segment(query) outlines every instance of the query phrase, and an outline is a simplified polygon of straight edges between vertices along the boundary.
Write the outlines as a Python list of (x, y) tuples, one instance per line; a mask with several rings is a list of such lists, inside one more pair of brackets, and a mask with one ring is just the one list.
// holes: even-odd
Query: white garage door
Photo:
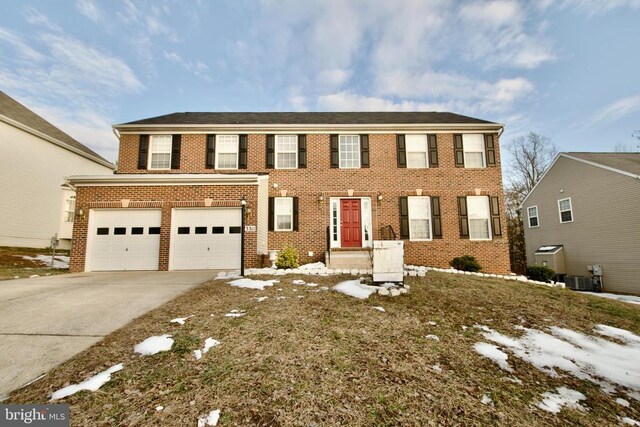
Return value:
[(92, 210), (90, 214), (91, 218), (90, 241), (90, 270), (95, 271), (144, 270), (158, 270), (160, 239), (161, 209), (118, 209), (116, 210)]
[(175, 270), (196, 269), (240, 269), (241, 233), (241, 210), (236, 208), (198, 208), (186, 209), (174, 209), (172, 217), (171, 250), (171, 269)]

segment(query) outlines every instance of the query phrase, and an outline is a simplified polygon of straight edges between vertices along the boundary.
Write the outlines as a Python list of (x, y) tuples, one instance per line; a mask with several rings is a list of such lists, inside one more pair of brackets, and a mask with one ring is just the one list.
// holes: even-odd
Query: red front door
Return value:
[(361, 222), (361, 215), (360, 200), (352, 199), (345, 199), (340, 201), (341, 203), (341, 247), (362, 247)]

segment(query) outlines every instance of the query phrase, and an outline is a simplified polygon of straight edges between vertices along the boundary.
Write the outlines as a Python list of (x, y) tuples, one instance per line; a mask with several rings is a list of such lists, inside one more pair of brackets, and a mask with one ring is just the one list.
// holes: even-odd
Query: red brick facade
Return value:
[[(353, 197), (371, 197), (373, 239), (379, 238), (380, 228), (389, 225), (398, 233), (400, 225), (399, 212), (399, 197), (416, 195), (416, 190), (421, 190), (424, 196), (440, 196), (443, 238), (424, 242), (405, 241), (405, 263), (412, 264), (445, 267), (453, 257), (467, 254), (474, 255), (487, 272), (504, 273), (509, 270), (508, 244), (498, 143), (498, 135), (493, 135), (496, 142), (496, 166), (479, 169), (456, 168), (454, 162), (453, 133), (437, 133), (439, 167), (420, 169), (399, 168), (397, 164), (396, 134), (369, 134), (370, 156), (370, 167), (358, 169), (331, 169), (330, 164), (330, 134), (307, 134), (307, 168), (292, 170), (266, 169), (266, 134), (249, 134), (247, 170), (217, 171), (205, 168), (206, 138), (204, 134), (182, 134), (180, 169), (159, 171), (137, 170), (139, 134), (121, 134), (118, 174), (181, 173), (265, 173), (269, 175), (269, 196), (280, 196), (282, 190), (287, 190), (287, 196), (297, 196), (299, 200), (299, 232), (268, 232), (268, 249), (280, 249), (286, 242), (298, 249), (302, 263), (324, 260), (326, 244), (326, 229), (330, 221), (329, 197), (347, 197), (349, 190), (353, 190)], [(200, 204), (206, 198), (235, 201), (246, 195), (250, 205), (257, 204), (257, 187), (206, 186), (178, 186), (150, 187), (79, 187), (77, 198), (77, 208), (88, 209), (92, 203), (129, 199), (133, 201), (161, 201), (163, 209), (161, 241), (160, 270), (167, 270), (171, 206), (178, 201), (193, 201)], [(457, 196), (486, 195), (499, 197), (501, 210), (502, 237), (487, 241), (472, 241), (460, 238)], [(75, 223), (71, 271), (83, 271), (86, 245), (86, 218)], [(255, 234), (247, 233), (246, 267), (259, 266), (261, 257), (256, 254)], [(256, 208), (247, 216), (247, 225), (256, 225)], [(313, 257), (306, 256), (309, 251), (315, 252)]]

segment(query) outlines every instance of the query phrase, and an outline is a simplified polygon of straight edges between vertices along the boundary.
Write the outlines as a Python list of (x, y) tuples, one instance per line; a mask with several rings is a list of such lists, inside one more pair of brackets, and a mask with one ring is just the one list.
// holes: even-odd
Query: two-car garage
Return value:
[[(162, 213), (162, 209), (124, 209), (91, 209), (87, 243), (86, 270), (97, 271), (159, 270)], [(171, 220), (169, 262), (169, 270), (214, 269), (240, 269), (241, 249), (241, 208), (222, 207), (220, 208), (175, 208), (171, 210)]]

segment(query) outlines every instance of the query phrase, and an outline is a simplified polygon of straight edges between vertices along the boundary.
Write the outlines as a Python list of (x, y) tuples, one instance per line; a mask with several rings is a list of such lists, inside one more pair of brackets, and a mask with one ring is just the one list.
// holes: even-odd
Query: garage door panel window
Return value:
[(293, 197), (276, 197), (275, 200), (275, 231), (293, 231)]
[(237, 226), (232, 226), (234, 227), (229, 227), (229, 234), (241, 234), (241, 227)]
[(275, 135), (275, 169), (296, 169), (298, 166), (298, 135)]
[(428, 168), (428, 160), (427, 155), (428, 151), (427, 146), (427, 135), (406, 135), (405, 138), (407, 158), (406, 168)]
[(485, 196), (467, 196), (467, 206), (469, 226), (469, 240), (491, 240), (490, 219), (490, 215), (489, 198)]
[(409, 225), (409, 236), (411, 241), (427, 241), (432, 240), (431, 231), (431, 208), (430, 197), (421, 197), (408, 197)]
[(215, 169), (238, 169), (238, 157), (239, 135), (216, 135), (216, 150), (215, 154), (216, 158), (216, 162)]
[(213, 227), (212, 228), (212, 234), (224, 234), (224, 230), (225, 228), (221, 226), (215, 226)]
[(134, 235), (143, 235), (144, 233), (144, 227), (132, 227), (131, 230), (131, 234)]
[(160, 233), (160, 227), (149, 227), (148, 232), (149, 235), (159, 235)]
[(205, 226), (197, 226), (199, 227), (195, 227), (194, 233), (197, 234), (207, 234), (207, 227)]
[(150, 140), (149, 161), (150, 169), (170, 169), (171, 165), (172, 137), (171, 135), (151, 135)]
[(126, 227), (115, 227), (114, 230), (114, 235), (126, 235)]
[(107, 227), (99, 227), (98, 229), (97, 227), (96, 234), (99, 235), (109, 235), (109, 228)]
[(482, 134), (463, 134), (462, 137), (463, 141), (464, 159), (464, 168), (485, 168), (484, 137)]
[(190, 227), (178, 227), (178, 234), (182, 234), (182, 235), (186, 234), (190, 234)]

